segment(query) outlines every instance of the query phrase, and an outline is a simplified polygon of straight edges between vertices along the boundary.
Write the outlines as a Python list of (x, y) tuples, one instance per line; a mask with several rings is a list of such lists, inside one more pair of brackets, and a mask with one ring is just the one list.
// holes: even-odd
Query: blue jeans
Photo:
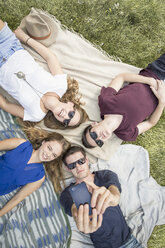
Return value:
[(15, 35), (10, 29), (7, 24), (0, 30), (0, 68), (3, 65), (14, 52), (21, 49), (24, 49), (21, 44), (19, 40), (17, 39)]
[(119, 247), (120, 248), (144, 248), (142, 246), (133, 235), (131, 235), (129, 241), (128, 239), (127, 243)]
[(156, 60), (147, 66), (146, 69), (150, 69), (160, 80), (165, 80), (165, 53), (163, 54)]

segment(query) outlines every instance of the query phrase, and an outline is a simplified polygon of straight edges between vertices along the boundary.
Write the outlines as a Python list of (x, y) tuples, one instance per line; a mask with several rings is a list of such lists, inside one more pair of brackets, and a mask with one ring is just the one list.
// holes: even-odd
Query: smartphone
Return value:
[(72, 197), (73, 201), (75, 204), (77, 208), (78, 209), (81, 204), (84, 205), (86, 203), (88, 203), (89, 207), (89, 216), (93, 215), (92, 214), (91, 201), (91, 194), (89, 192), (85, 182), (82, 182), (82, 183), (74, 185), (69, 188), (69, 191)]

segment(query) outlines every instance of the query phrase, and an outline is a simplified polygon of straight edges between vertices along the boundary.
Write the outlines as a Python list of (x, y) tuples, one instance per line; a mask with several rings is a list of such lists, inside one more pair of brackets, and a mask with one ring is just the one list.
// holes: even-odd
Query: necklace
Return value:
[[(34, 91), (40, 99), (41, 100), (43, 104), (45, 109), (47, 109), (45, 106), (44, 102), (38, 93), (42, 94), (43, 96), (44, 94), (44, 93), (38, 90), (29, 83), (26, 79), (25, 73), (21, 71), (20, 71), (16, 73), (14, 73), (17, 77), (18, 78), (24, 80)], [(59, 98), (57, 94), (57, 97), (52, 94), (47, 94), (47, 96), (53, 96), (57, 98), (58, 99)]]
[(42, 100), (39, 94), (38, 93), (45, 95), (43, 94), (45, 93), (40, 92), (40, 91), (35, 89), (26, 79), (25, 75), (22, 71), (18, 71), (20, 72), (14, 73), (17, 77), (17, 78), (22, 79), (34, 90), (41, 100)]

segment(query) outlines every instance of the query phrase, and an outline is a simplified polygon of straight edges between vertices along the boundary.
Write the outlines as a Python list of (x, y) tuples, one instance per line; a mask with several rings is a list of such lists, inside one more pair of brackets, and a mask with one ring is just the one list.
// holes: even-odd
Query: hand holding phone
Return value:
[(91, 201), (91, 194), (89, 192), (85, 182), (82, 182), (82, 183), (74, 185), (69, 188), (69, 191), (72, 197), (73, 201), (75, 204), (78, 210), (80, 205), (83, 205), (87, 203), (89, 206), (89, 216), (93, 215), (92, 214)]
[[(74, 208), (77, 208), (77, 215), (75, 218), (75, 220), (78, 230), (85, 233), (91, 233), (96, 231), (101, 226), (103, 218), (103, 215), (101, 214), (97, 215), (97, 210), (95, 209), (92, 210), (91, 205), (91, 195), (89, 192), (85, 182), (82, 182), (82, 183), (75, 185), (71, 186), (69, 189), (69, 191), (75, 204), (76, 205), (73, 205)], [(83, 205), (87, 203), (88, 205)], [(88, 207), (89, 205), (89, 210), (88, 212)]]

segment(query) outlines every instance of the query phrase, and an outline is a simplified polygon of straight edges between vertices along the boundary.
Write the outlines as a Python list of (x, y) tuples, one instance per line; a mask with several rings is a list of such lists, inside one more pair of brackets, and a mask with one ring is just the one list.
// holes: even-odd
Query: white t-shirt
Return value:
[[(24, 109), (24, 120), (32, 121), (36, 122), (42, 120), (46, 114), (42, 110), (40, 106), (41, 97), (48, 92), (55, 92), (61, 98), (67, 89), (67, 74), (59, 74), (54, 76), (49, 72), (48, 72), (41, 67), (26, 50), (22, 49), (17, 51), (12, 55), (11, 55), (7, 61), (0, 69), (0, 86), (5, 89), (8, 93), (20, 103)], [(17, 77), (18, 76), (14, 73), (23, 72), (25, 76), (26, 81)]]

